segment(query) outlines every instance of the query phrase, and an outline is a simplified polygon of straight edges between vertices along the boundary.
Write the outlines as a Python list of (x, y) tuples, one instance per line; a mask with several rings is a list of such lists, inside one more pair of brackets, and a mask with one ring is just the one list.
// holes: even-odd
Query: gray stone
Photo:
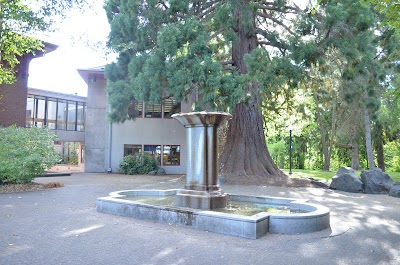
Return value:
[(160, 168), (157, 170), (151, 171), (147, 174), (150, 175), (166, 175), (166, 173), (165, 169), (161, 168)]
[(362, 171), (361, 174), (361, 179), (363, 183), (363, 191), (368, 194), (388, 194), (390, 189), (393, 185), (393, 181), (389, 175), (385, 173), (380, 169), (378, 168), (374, 168), (376, 169)]
[(389, 194), (389, 196), (395, 197), (399, 197), (400, 199), (400, 182), (396, 182), (390, 189)]
[(332, 179), (332, 183), (331, 181), (330, 188), (332, 189), (355, 193), (362, 192), (362, 187), (363, 183), (362, 182), (353, 169), (349, 167), (341, 167), (337, 172), (335, 176)]
[(166, 175), (166, 173), (165, 169), (161, 168), (159, 168), (156, 173), (156, 175)]

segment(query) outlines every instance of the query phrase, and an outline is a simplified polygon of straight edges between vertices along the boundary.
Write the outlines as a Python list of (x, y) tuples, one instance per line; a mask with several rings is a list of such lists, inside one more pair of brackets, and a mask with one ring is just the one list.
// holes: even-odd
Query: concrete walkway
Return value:
[(132, 264), (335, 264), (400, 264), (400, 199), (382, 195), (355, 194), (318, 189), (306, 188), (289, 189), (273, 187), (223, 185), (223, 190), (229, 193), (304, 198), (310, 199), (312, 203), (323, 204), (331, 209), (331, 229), (309, 234), (295, 235), (268, 234), (256, 240), (251, 240), (168, 225), (99, 213), (95, 210), (95, 198), (106, 196), (112, 191), (130, 189), (182, 188), (185, 183), (176, 176), (134, 176), (78, 173), (67, 177), (55, 177), (37, 178), (36, 182), (45, 183), (57, 180), (65, 184), (65, 188), (18, 193), (0, 194), (0, 264)]

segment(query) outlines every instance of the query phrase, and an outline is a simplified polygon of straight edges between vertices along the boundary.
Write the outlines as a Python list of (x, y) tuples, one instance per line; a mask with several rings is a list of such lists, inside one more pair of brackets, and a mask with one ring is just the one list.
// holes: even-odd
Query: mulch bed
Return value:
[(52, 188), (57, 188), (62, 187), (65, 185), (59, 182), (51, 182), (46, 184), (42, 184), (31, 182), (30, 183), (16, 184), (6, 184), (0, 185), (0, 193), (6, 193), (23, 192), (27, 191), (40, 190)]

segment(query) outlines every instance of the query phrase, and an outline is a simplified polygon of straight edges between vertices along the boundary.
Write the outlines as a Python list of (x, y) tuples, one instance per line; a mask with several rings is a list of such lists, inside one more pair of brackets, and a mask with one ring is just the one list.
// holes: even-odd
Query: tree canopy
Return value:
[[(241, 177), (257, 176), (257, 181), (268, 178), (275, 183), (287, 181), (272, 161), (266, 147), (262, 113), (279, 112), (286, 107), (290, 108), (297, 89), (313, 78), (311, 69), (317, 69), (323, 83), (314, 83), (319, 87), (317, 93), (323, 93), (329, 80), (328, 75), (334, 73), (338, 81), (336, 89), (341, 89), (328, 101), (338, 107), (341, 100), (352, 106), (363, 110), (358, 119), (363, 119), (374, 115), (380, 103), (377, 99), (382, 82), (387, 76), (377, 56), (378, 48), (378, 39), (374, 31), (377, 27), (377, 17), (369, 3), (351, 0), (322, 0), (317, 7), (301, 8), (292, 2), (283, 0), (275, 1), (225, 0), (217, 1), (169, 1), (107, 0), (105, 7), (111, 27), (109, 46), (119, 53), (118, 61), (106, 67), (109, 100), (112, 109), (110, 117), (113, 121), (120, 122), (135, 118), (135, 112), (129, 112), (130, 107), (140, 101), (159, 102), (166, 98), (173, 97), (179, 101), (188, 100), (193, 102), (193, 110), (208, 109), (230, 111), (234, 117), (229, 123), (227, 131), (227, 141), (221, 153), (221, 173), (228, 176), (235, 175)], [(330, 67), (332, 53), (339, 58), (335, 70)]]

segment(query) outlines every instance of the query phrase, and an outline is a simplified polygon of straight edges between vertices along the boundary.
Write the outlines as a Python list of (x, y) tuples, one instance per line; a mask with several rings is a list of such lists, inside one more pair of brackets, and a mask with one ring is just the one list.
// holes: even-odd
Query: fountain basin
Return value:
[(329, 215), (330, 211), (327, 207), (311, 204), (304, 200), (286, 198), (268, 197), (261, 197), (227, 194), (229, 200), (235, 201), (246, 202), (270, 204), (277, 204), (289, 206), (291, 210), (299, 211), (303, 213), (285, 214), (262, 212), (249, 216), (183, 207), (159, 205), (156, 205), (130, 200), (126, 197), (143, 196), (172, 196), (180, 193), (181, 189), (173, 189), (171, 190), (129, 190), (112, 192), (109, 197), (98, 198), (96, 202), (96, 208), (98, 212), (130, 217), (186, 227), (245, 238), (256, 239), (262, 236), (268, 232), (272, 233), (293, 234), (316, 232), (330, 227)]

